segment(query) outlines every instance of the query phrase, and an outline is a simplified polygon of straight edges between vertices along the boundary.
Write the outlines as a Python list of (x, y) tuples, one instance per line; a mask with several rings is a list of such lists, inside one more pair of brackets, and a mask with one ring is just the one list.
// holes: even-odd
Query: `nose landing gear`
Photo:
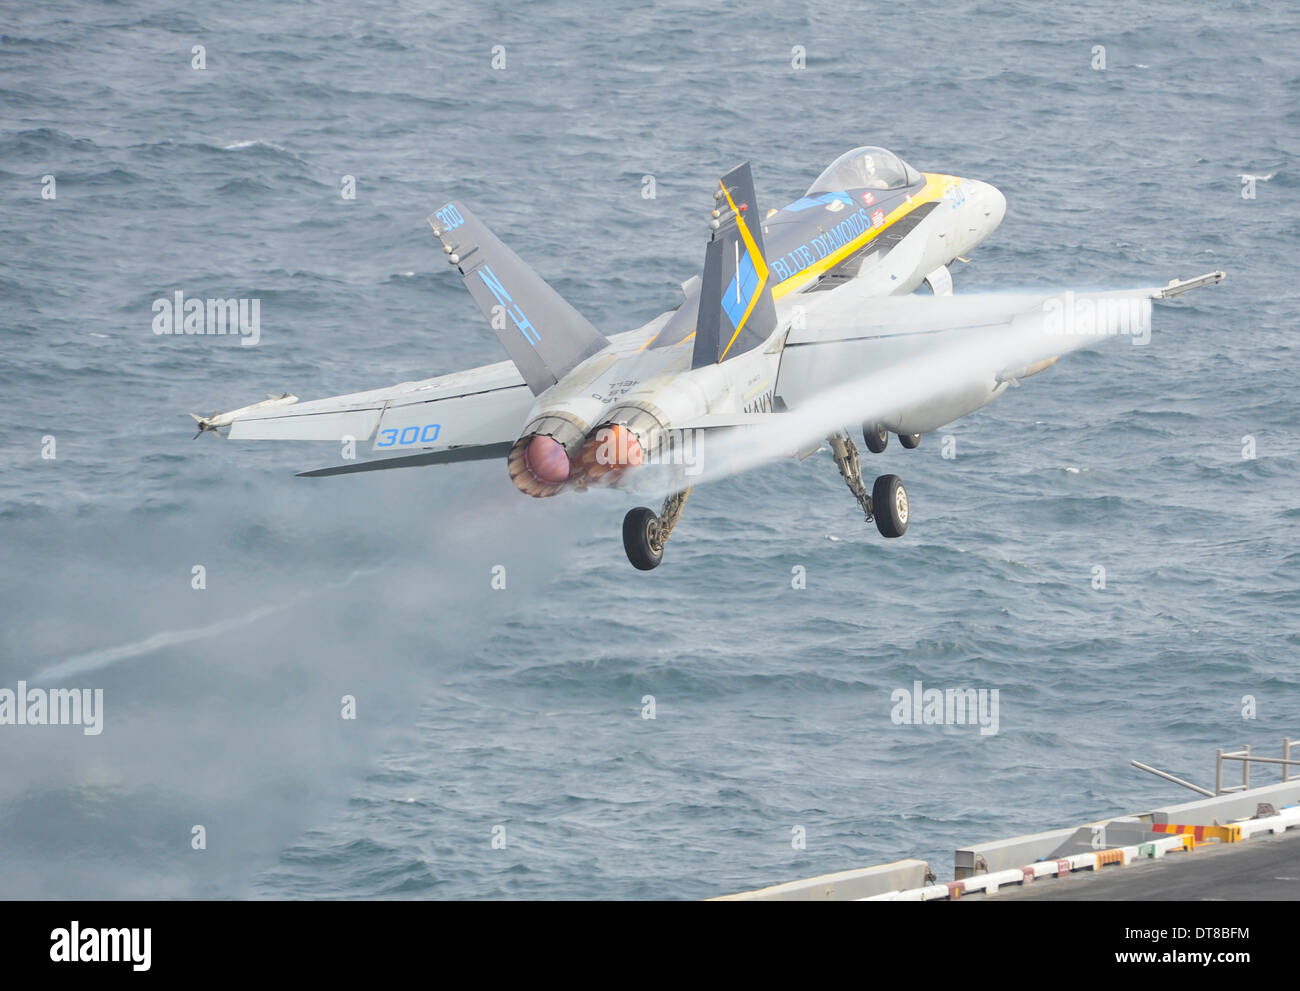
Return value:
[[(888, 445), (889, 433), (884, 427), (872, 424), (863, 424), (863, 437), (868, 450), (874, 454), (882, 453)], [(921, 433), (905, 434), (898, 434), (900, 444), (907, 449), (914, 449), (918, 447), (921, 441)]]
[(888, 445), (889, 432), (880, 426), (864, 424), (863, 429), (864, 441), (869, 451), (874, 454), (882, 453)]

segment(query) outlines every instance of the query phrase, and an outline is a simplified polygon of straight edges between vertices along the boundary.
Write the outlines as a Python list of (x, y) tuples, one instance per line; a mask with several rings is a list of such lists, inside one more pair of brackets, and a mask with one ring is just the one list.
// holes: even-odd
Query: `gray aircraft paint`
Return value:
[[(841, 250), (860, 221), (836, 234), (834, 226), (857, 214), (849, 204), (864, 201), (885, 213), (911, 201), (931, 180), (945, 183), (940, 198), (917, 205), (836, 264), (777, 299), (761, 322), (771, 330), (724, 360), (700, 361), (700, 353), (720, 355), (725, 317), (702, 345), (690, 346), (704, 291), (714, 295), (730, 280), (736, 266), (683, 283), (684, 302), (634, 330), (604, 337), (459, 203), (452, 202), (429, 218), (436, 235), (512, 360), (416, 382), (277, 409), (250, 408), (220, 417), (234, 439), (371, 439), (378, 460), (303, 473), (314, 476), (498, 457), (527, 428), (585, 434), (604, 423), (637, 423), (640, 427), (713, 430), (757, 423), (856, 380), (915, 360), (920, 340), (960, 342), (974, 324), (1012, 326), (1047, 296), (1021, 297), (997, 305), (964, 296), (909, 299), (907, 333), (890, 333), (882, 323), (891, 311), (870, 301), (910, 294), (937, 270), (970, 252), (998, 227), (1006, 209), (1003, 195), (988, 183), (948, 176), (919, 175), (910, 169), (906, 188), (875, 192), (863, 189), (803, 198), (762, 221), (770, 268), (781, 253), (802, 259)], [(881, 422), (891, 430), (910, 433), (932, 430), (988, 404), (1005, 390), (1011, 378), (993, 375), (941, 394), (899, 403)], [(745, 164), (722, 179), (752, 205), (754, 188)], [(709, 245), (736, 251), (735, 224)]]

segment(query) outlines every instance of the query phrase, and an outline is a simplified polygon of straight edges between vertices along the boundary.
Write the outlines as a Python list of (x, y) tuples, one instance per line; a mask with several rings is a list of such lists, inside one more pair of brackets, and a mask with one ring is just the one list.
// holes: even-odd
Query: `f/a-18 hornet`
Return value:
[(1006, 198), (990, 183), (943, 174), (920, 173), (883, 147), (859, 147), (837, 158), (796, 201), (760, 216), (748, 162), (725, 174), (714, 193), (703, 272), (684, 283), (682, 303), (638, 328), (606, 337), (504, 244), (462, 202), (449, 202), (428, 218), (443, 251), (505, 348), (510, 360), (434, 378), (304, 403), (287, 393), (228, 413), (197, 419), (200, 433), (228, 427), (231, 439), (373, 440), (373, 459), (300, 473), (313, 476), (500, 458), (519, 492), (538, 499), (599, 486), (667, 495), (660, 512), (636, 507), (624, 519), (623, 540), (630, 563), (643, 571), (657, 567), (692, 484), (740, 471), (776, 456), (808, 457), (824, 443), (865, 515), (887, 539), (903, 536), (909, 521), (908, 495), (898, 475), (884, 474), (868, 490), (849, 428), (861, 431), (868, 450), (879, 454), (894, 433), (905, 448), (915, 448), (923, 435), (987, 405), (1005, 390), (1096, 336), (1122, 333), (1149, 337), (1150, 303), (1223, 278), (1221, 271), (1158, 288), (1099, 293), (953, 295), (949, 265), (973, 251), (1003, 220)]

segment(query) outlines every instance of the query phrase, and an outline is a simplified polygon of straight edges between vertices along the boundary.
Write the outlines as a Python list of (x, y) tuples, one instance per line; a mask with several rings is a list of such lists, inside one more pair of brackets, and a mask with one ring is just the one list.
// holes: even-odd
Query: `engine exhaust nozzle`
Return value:
[(521, 436), (513, 446), (508, 457), (508, 470), (513, 483), (524, 493), (537, 498), (554, 495), (563, 489), (569, 480), (571, 467), (569, 457), (564, 445), (550, 436), (539, 434)]
[(644, 457), (639, 439), (633, 431), (623, 424), (609, 424), (596, 429), (587, 439), (580, 454), (576, 470), (582, 474), (586, 482), (593, 483), (614, 472), (643, 463)]

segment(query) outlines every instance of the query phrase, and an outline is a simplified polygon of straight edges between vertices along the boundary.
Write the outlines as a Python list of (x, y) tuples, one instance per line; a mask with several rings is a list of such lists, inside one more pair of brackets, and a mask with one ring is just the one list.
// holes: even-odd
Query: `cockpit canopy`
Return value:
[(817, 179), (808, 189), (806, 195), (862, 188), (877, 190), (888, 190), (904, 188), (920, 180), (919, 173), (893, 153), (883, 148), (874, 146), (863, 146), (850, 151), (837, 158)]

